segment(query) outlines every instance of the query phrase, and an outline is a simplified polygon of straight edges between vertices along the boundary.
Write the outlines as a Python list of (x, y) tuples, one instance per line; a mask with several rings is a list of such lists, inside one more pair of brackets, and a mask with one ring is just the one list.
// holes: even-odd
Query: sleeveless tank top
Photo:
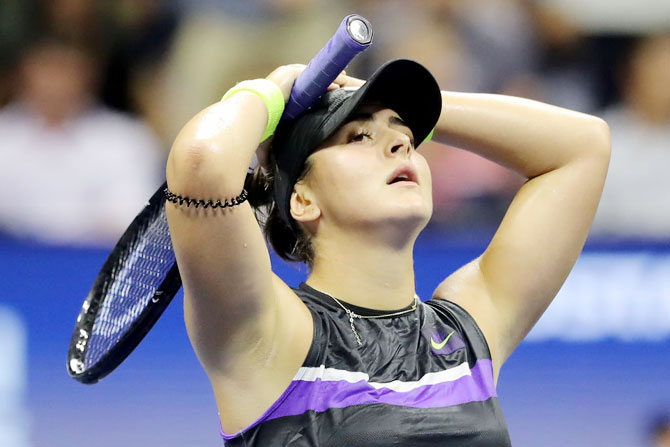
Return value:
[[(393, 317), (373, 319), (355, 319), (354, 324), (363, 344), (358, 346), (346, 312), (329, 296), (302, 283), (295, 291), (311, 312), (314, 323), (313, 341), (305, 361), (284, 393), (260, 418), (248, 427), (232, 435), (221, 432), (226, 447), (242, 447), (301, 446), (308, 447), (355, 446), (359, 447), (404, 446), (421, 447), (510, 446), (511, 442), (495, 389), (490, 352), (482, 333), (470, 315), (461, 307), (449, 301), (435, 299), (419, 304), (415, 311)], [(363, 317), (386, 313), (360, 307), (343, 302), (344, 306)]]

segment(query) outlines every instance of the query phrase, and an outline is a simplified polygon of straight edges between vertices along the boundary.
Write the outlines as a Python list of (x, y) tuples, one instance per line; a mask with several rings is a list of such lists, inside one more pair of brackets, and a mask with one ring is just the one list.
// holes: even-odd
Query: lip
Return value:
[(418, 185), (418, 176), (416, 171), (411, 165), (407, 164), (403, 164), (394, 170), (392, 174), (387, 178), (386, 185), (391, 185), (393, 180), (402, 175), (407, 175), (407, 180), (403, 180), (393, 183), (393, 185), (400, 184), (414, 184)]

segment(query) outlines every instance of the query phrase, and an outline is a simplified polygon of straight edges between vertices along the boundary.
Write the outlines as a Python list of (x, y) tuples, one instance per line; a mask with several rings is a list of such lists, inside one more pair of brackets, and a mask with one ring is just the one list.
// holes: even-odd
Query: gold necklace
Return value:
[(408, 309), (400, 311), (387, 314), (370, 316), (363, 316), (356, 313), (347, 308), (338, 300), (334, 297), (323, 292), (321, 292), (333, 299), (348, 315), (351, 328), (356, 340), (358, 345), (362, 347), (362, 341), (358, 333), (355, 328), (354, 321), (355, 318), (362, 319), (371, 319), (384, 318), (401, 315), (413, 312), (417, 307), (420, 300), (417, 294), (414, 295), (414, 304)]

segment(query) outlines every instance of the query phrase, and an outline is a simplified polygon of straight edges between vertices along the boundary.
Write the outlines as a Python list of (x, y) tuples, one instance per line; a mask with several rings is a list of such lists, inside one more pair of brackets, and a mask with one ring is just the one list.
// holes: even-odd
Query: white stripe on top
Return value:
[(374, 388), (379, 389), (383, 388), (392, 390), (398, 392), (407, 392), (423, 386), (454, 381), (462, 377), (472, 375), (467, 361), (457, 366), (446, 370), (426, 374), (416, 381), (405, 381), (395, 380), (391, 382), (382, 383), (378, 382), (369, 382), (370, 378), (368, 374), (361, 372), (355, 372), (331, 368), (326, 368), (324, 364), (319, 367), (301, 367), (293, 380), (296, 381), (345, 381), (350, 383), (354, 383), (364, 381)]

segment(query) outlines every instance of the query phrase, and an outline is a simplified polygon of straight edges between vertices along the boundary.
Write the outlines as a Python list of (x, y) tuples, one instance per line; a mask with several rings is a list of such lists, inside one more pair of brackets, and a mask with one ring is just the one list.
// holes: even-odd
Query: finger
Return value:
[(303, 64), (288, 64), (284, 65), (278, 67), (269, 74), (268, 77), (275, 76), (283, 74), (292, 73), (296, 75), (303, 71), (307, 66)]
[(362, 80), (352, 77), (345, 75), (339, 75), (333, 82), (341, 86), (358, 86), (358, 87), (362, 86), (365, 82), (366, 81)]
[(337, 82), (338, 78), (340, 81), (344, 81), (342, 80), (346, 79), (346, 72), (345, 70), (341, 70), (343, 71), (339, 74), (334, 82)]
[(345, 76), (345, 84), (348, 86), (354, 86), (359, 87), (365, 84), (366, 81), (353, 77), (349, 76)]
[(302, 71), (303, 70), (306, 68), (306, 65), (302, 64), (290, 64), (286, 66), (288, 67), (298, 69)]
[(339, 85), (343, 85), (346, 79), (346, 75), (342, 74), (341, 74), (337, 76), (333, 82)]
[(340, 88), (340, 86), (339, 85), (335, 83), (332, 83), (328, 86), (327, 91), (331, 91)]

